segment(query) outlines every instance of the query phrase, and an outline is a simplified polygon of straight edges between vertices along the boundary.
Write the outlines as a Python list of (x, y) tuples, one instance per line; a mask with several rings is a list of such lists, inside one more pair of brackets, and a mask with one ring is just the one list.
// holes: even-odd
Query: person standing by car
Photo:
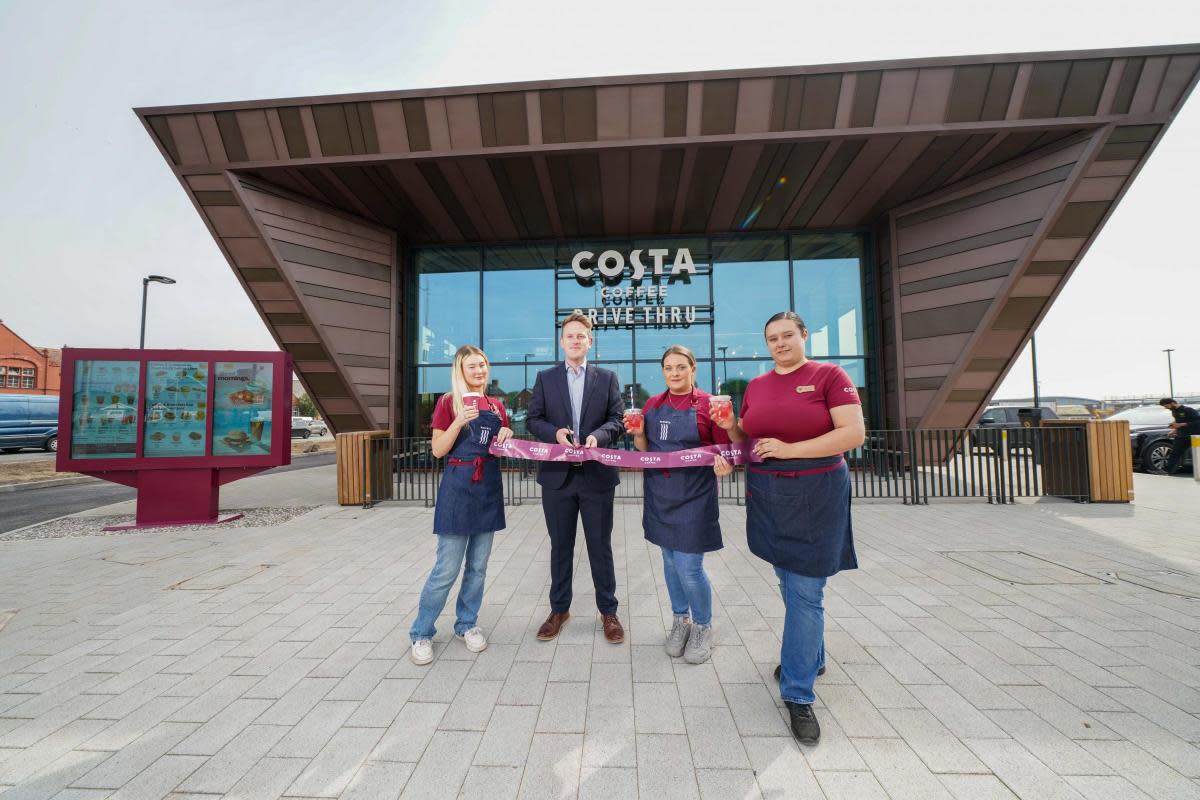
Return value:
[(793, 734), (801, 743), (816, 744), (821, 729), (813, 711), (815, 678), (823, 670), (825, 657), (823, 593), (827, 578), (840, 571), (857, 568), (850, 513), (850, 479), (843, 453), (862, 445), (866, 435), (861, 406), (854, 383), (840, 366), (807, 360), (805, 350), (808, 331), (801, 317), (791, 311), (776, 313), (766, 323), (764, 335), (776, 368), (752, 380), (746, 388), (738, 421), (726, 423), (733, 442), (754, 438), (753, 451), (764, 460), (747, 468), (747, 539), (752, 552), (775, 567), (785, 608), (780, 670), (780, 693), (789, 712)]
[[(1177, 470), (1185, 455), (1191, 447), (1190, 436), (1195, 435), (1200, 435), (1200, 412), (1193, 408), (1181, 404), (1173, 398), (1161, 398), (1158, 404), (1171, 412), (1174, 421), (1168, 426), (1172, 429), (1168, 436), (1172, 439), (1171, 450), (1165, 466), (1166, 475), (1172, 475)], [(1200, 468), (1194, 464), (1193, 469)]]
[(502, 444), (513, 435), (501, 401), (485, 396), (490, 363), (481, 349), (466, 344), (457, 350), (452, 367), (451, 390), (440, 398), (433, 412), (431, 451), (436, 458), (450, 455), (438, 489), (433, 528), (438, 538), (435, 564), (421, 591), (417, 616), (410, 629), (412, 662), (421, 666), (433, 661), (432, 639), (436, 632), (435, 623), (444, 607), (450, 591), (462, 568), (463, 574), (457, 602), (454, 631), (471, 653), (486, 650), (487, 638), (477, 623), (484, 590), (487, 565), (495, 532), (505, 528), (502, 482), (498, 463), (487, 451), (492, 440)]
[[(551, 545), (551, 565), (550, 614), (536, 633), (539, 641), (553, 640), (570, 617), (574, 552), (578, 522), (581, 516), (589, 562), (605, 639), (614, 645), (624, 641), (624, 630), (617, 616), (616, 577), (611, 541), (614, 518), (613, 502), (620, 475), (615, 467), (589, 460), (585, 462), (539, 462), (537, 480), (542, 489), (542, 505)], [(560, 341), (566, 360), (537, 374), (528, 407), (527, 424), (529, 432), (542, 442), (589, 447), (607, 447), (623, 435), (623, 405), (616, 373), (587, 364), (587, 354), (593, 343), (592, 323), (588, 316), (576, 311), (562, 322)]]
[[(683, 657), (688, 663), (699, 664), (709, 660), (712, 650), (712, 591), (703, 565), (704, 553), (723, 548), (717, 493), (717, 478), (730, 474), (733, 468), (727, 460), (719, 456), (712, 467), (699, 466), (674, 469), (648, 469), (643, 471), (644, 489), (643, 527), (645, 539), (661, 547), (665, 579), (674, 619), (665, 644), (670, 657)], [(649, 399), (640, 413), (634, 411), (626, 415), (625, 426), (639, 451), (672, 452), (730, 441), (727, 433), (713, 423), (708, 394), (695, 387), (696, 361), (690, 349), (676, 344), (668, 348), (660, 360), (668, 391)]]

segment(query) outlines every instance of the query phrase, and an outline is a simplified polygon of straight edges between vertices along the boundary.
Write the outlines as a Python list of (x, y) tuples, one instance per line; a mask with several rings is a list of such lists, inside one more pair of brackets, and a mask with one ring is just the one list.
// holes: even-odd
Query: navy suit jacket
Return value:
[[(588, 364), (586, 368), (580, 419), (580, 436), (585, 442), (588, 436), (595, 435), (599, 447), (608, 447), (617, 442), (624, 433), (623, 417), (624, 409), (618, 377), (614, 372)], [(572, 429), (572, 413), (565, 364), (561, 361), (557, 366), (538, 372), (527, 411), (527, 428), (538, 440), (555, 444), (557, 431), (562, 428)], [(601, 489), (609, 489), (619, 484), (619, 469), (588, 460), (582, 464), (582, 472), (589, 485)], [(538, 481), (544, 488), (559, 489), (566, 480), (570, 467), (567, 462), (539, 462)]]

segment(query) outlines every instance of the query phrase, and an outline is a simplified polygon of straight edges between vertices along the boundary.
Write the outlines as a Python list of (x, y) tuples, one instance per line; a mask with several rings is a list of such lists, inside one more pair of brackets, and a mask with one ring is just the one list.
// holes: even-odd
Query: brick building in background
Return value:
[(61, 350), (56, 348), (44, 348), (32, 346), (0, 320), (0, 394), (26, 394), (59, 395), (61, 367)]

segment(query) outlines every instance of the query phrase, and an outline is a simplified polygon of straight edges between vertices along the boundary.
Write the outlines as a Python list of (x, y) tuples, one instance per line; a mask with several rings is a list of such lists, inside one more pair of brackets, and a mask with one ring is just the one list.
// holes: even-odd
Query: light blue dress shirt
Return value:
[(565, 364), (572, 415), (572, 429), (577, 443), (582, 445), (583, 441), (581, 436), (580, 427), (583, 396), (587, 365), (585, 361), (580, 367), (574, 368), (569, 364)]

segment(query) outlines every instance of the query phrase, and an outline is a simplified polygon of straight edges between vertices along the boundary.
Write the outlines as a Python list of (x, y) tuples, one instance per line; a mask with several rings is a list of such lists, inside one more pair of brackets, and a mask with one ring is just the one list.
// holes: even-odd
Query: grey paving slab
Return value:
[(409, 762), (416, 763), (421, 760), (424, 752), (437, 729), (439, 723), (448, 708), (448, 704), (426, 703), (415, 703), (409, 702), (403, 707), (376, 747), (371, 756), (372, 760)]
[(688, 738), (682, 735), (637, 734), (638, 783), (640, 795), (644, 797), (663, 798), (699, 798), (699, 790), (694, 769), (691, 762)]
[(520, 788), (523, 768), (515, 766), (489, 766), (473, 765), (468, 772), (458, 796), (462, 800), (510, 800), (517, 797)]
[(229, 792), (286, 734), (289, 729), (283, 726), (249, 725), (217, 753), (206, 761), (180, 784), (179, 790), (198, 793), (221, 794)]
[(392, 762), (368, 761), (362, 765), (350, 780), (341, 796), (341, 800), (397, 800), (414, 768), (413, 764)]
[(384, 732), (379, 728), (346, 728), (340, 729), (316, 756), (288, 789), (287, 794), (296, 796), (336, 798), (340, 795), (378, 742)]
[[(537, 642), (533, 634), (548, 610), (548, 544), (537, 506), (517, 507), (493, 556), (481, 619), (492, 646), (476, 656), (447, 635), (453, 609), (440, 620), (435, 663), (419, 668), (408, 660), (408, 625), (432, 556), (428, 509), (383, 504), (372, 511), (326, 509), (279, 527), (179, 536), (151, 533), (109, 538), (0, 543), (0, 608), (21, 607), (0, 636), (0, 786), (10, 797), (169, 793), (174, 797), (388, 796), (771, 797), (1186, 797), (1200, 784), (1200, 614), (1193, 601), (1127, 581), (1080, 581), (1079, 574), (1188, 575), (1200, 574), (1200, 541), (1162, 534), (1200, 512), (1199, 495), (1125, 508), (1046, 503), (1007, 507), (855, 505), (861, 570), (833, 577), (827, 591), (828, 672), (815, 686), (823, 739), (817, 747), (796, 747), (772, 676), (784, 616), (772, 570), (747, 552), (743, 536), (727, 535), (727, 547), (705, 561), (713, 584), (717, 647), (711, 662), (695, 666), (667, 657), (661, 646), (670, 615), (658, 551), (642, 540), (638, 505), (618, 504), (614, 539), (626, 645), (605, 643), (592, 606), (583, 541), (577, 551), (576, 615), (556, 642)], [(1036, 585), (1004, 582), (946, 557), (950, 550), (985, 563), (992, 552), (1025, 552), (1047, 563)], [(274, 566), (248, 581), (216, 592), (164, 592), (164, 587), (240, 559)], [(744, 524), (744, 509), (722, 507), (723, 523), (731, 533)]]
[(405, 800), (412, 800), (416, 798), (456, 798), (470, 769), (473, 756), (481, 737), (480, 732), (468, 731), (436, 731), (405, 786), (401, 796)]
[(559, 800), (578, 796), (583, 745), (583, 734), (565, 734), (535, 733), (530, 747), (528, 759), (522, 777), (518, 794), (519, 798)]
[(585, 766), (581, 768), (579, 794), (579, 800), (638, 800), (637, 770), (631, 767)]

